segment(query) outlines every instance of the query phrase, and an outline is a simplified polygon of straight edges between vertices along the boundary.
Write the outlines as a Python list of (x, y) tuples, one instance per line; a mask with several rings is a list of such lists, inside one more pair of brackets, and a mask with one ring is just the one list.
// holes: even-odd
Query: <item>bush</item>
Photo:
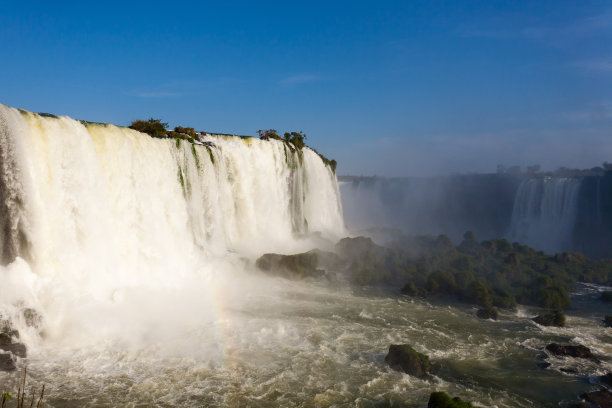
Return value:
[(260, 138), (266, 140), (273, 139), (278, 140), (282, 140), (280, 136), (278, 135), (277, 130), (273, 129), (269, 129), (265, 130), (257, 130), (257, 133)]
[(159, 119), (150, 118), (149, 120), (139, 120), (133, 121), (129, 127), (132, 129), (148, 134), (154, 137), (162, 137), (166, 135), (168, 124), (163, 122)]
[(184, 127), (178, 126), (174, 128), (174, 130), (175, 132), (184, 134), (194, 137), (196, 136), (195, 131), (195, 129), (190, 127)]
[(465, 402), (458, 397), (452, 398), (447, 394), (443, 392), (432, 392), (428, 404), (428, 408), (473, 408), (473, 405), (467, 402)]
[(283, 140), (286, 142), (292, 143), (297, 149), (301, 149), (306, 146), (304, 140), (306, 139), (306, 135), (303, 132), (299, 131), (301, 132), (286, 132), (285, 131)]

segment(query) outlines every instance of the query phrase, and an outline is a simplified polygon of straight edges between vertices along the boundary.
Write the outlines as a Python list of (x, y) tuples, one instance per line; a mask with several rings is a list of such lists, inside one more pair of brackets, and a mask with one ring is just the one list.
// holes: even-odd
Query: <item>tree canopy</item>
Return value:
[(154, 137), (162, 137), (166, 135), (168, 124), (163, 122), (159, 119), (150, 118), (149, 120), (136, 120), (131, 123), (130, 128), (141, 132), (146, 133)]

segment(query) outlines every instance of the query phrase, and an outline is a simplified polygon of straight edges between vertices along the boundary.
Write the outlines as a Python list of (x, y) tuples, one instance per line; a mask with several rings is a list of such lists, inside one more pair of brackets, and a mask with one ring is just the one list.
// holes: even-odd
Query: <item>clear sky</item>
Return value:
[(0, 7), (0, 103), (30, 110), (67, 115), (75, 118), (126, 125), (136, 118), (156, 117), (170, 123), (210, 131), (254, 135), (257, 129), (304, 130), (308, 143), (339, 163), (338, 174), (403, 176), (495, 170), (497, 164), (588, 167), (612, 160), (612, 3), (608, 1), (371, 1), (247, 2), (125, 1), (110, 1), (14, 1)]

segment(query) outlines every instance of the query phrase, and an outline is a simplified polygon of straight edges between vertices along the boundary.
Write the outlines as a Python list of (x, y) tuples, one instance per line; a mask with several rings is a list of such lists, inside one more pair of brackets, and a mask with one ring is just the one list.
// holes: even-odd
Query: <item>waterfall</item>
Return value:
[[(70, 319), (69, 315), (92, 299), (113, 303), (125, 301), (127, 289), (153, 287), (160, 291), (181, 287), (219, 269), (219, 260), (226, 257), (253, 258), (265, 252), (292, 252), (310, 250), (313, 245), (309, 233), (335, 240), (344, 234), (342, 211), (335, 173), (308, 147), (298, 152), (283, 142), (215, 135), (206, 136), (203, 144), (192, 144), (183, 140), (154, 138), (130, 129), (111, 125), (84, 123), (65, 117), (48, 117), (0, 105), (0, 266), (3, 283), (0, 293), (0, 316), (16, 315), (18, 308), (35, 307), (50, 322)], [(72, 330), (82, 329), (76, 321)]]
[(542, 179), (530, 179), (522, 181), (518, 189), (514, 203), (510, 231), (508, 235), (510, 240), (519, 242), (550, 253), (572, 250), (573, 231), (576, 221), (580, 188), (582, 180), (577, 178), (546, 178)]

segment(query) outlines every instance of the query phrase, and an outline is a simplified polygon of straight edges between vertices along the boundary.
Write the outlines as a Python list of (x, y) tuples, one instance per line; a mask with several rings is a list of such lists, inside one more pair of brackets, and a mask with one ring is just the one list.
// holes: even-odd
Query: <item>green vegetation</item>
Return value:
[(474, 407), (471, 403), (465, 402), (458, 397), (452, 398), (447, 394), (443, 392), (432, 392), (428, 404), (428, 408), (472, 408)]
[(136, 120), (131, 123), (130, 128), (150, 135), (154, 137), (162, 137), (166, 135), (168, 124), (166, 123), (162, 123), (160, 119), (151, 118), (148, 120)]
[(284, 135), (283, 140), (287, 143), (291, 143), (297, 150), (301, 149), (305, 146), (305, 142), (306, 136), (302, 131), (298, 132), (292, 132), (285, 132)]
[(192, 144), (191, 147), (191, 151), (195, 161), (196, 167), (198, 169), (200, 169), (200, 164), (198, 155), (194, 144)]
[[(177, 126), (171, 131), (166, 132), (166, 136), (178, 139), (186, 140), (193, 144), (195, 141), (196, 133), (194, 129), (195, 128)], [(181, 144), (177, 142), (177, 148)]]
[(60, 117), (58, 116), (53, 114), (47, 113), (41, 113), (43, 112), (37, 114), (42, 117), (58, 119)]
[[(31, 408), (35, 407), (38, 408), (43, 408), (45, 386), (43, 385), (36, 405), (34, 405), (35, 400), (35, 396), (34, 389), (32, 389), (32, 393), (30, 403), (26, 406), (26, 377), (27, 371), (28, 370), (24, 369), (23, 379), (17, 393), (16, 406), (18, 408), (23, 408), (27, 406)], [(14, 398), (9, 392), (3, 392), (0, 397), (0, 407), (3, 408), (9, 407), (8, 402)]]
[[(276, 140), (283, 141), (290, 151), (296, 151), (301, 155), (301, 150), (306, 147), (305, 140), (307, 137), (305, 133), (301, 131), (297, 132), (293, 131), (284, 133), (283, 138), (279, 137), (277, 130), (273, 129), (268, 129), (266, 130), (258, 130), (257, 133), (260, 138), (264, 140), (268, 140), (272, 139)], [(330, 167), (335, 174), (337, 164), (336, 160), (330, 160), (313, 148), (308, 147), (320, 157), (324, 164)], [(287, 160), (288, 164), (289, 160)]]
[(282, 138), (278, 135), (277, 130), (273, 129), (269, 129), (265, 130), (257, 130), (257, 133), (260, 138), (266, 140), (273, 139), (278, 140), (282, 140)]
[(213, 165), (215, 164), (215, 159), (214, 155), (210, 146), (206, 145), (206, 148), (209, 154), (209, 156), (210, 160)]
[(351, 263), (347, 270), (348, 278), (354, 283), (360, 285), (382, 285), (403, 286), (402, 293), (412, 296), (450, 295), (464, 302), (473, 304), (490, 311), (492, 307), (511, 308), (518, 303), (552, 309), (563, 309), (570, 306), (569, 293), (576, 282), (587, 282), (612, 285), (612, 263), (608, 260), (592, 260), (578, 253), (545, 254), (518, 243), (511, 243), (505, 239), (495, 239), (479, 243), (474, 233), (468, 232), (461, 243), (456, 247), (446, 235), (435, 237), (401, 237), (386, 247), (377, 246), (368, 238), (345, 238), (336, 245), (337, 252)]
[(183, 175), (182, 169), (179, 166), (178, 171), (178, 177), (181, 185), (184, 191), (185, 191), (185, 181)]

